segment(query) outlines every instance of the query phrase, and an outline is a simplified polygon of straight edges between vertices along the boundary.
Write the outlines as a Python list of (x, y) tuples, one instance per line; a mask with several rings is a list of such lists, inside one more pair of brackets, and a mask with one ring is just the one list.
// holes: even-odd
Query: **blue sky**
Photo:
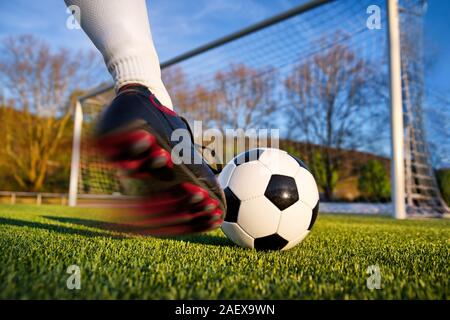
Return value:
[[(305, 0), (157, 0), (147, 1), (154, 40), (161, 60), (161, 62), (190, 49), (268, 17), (286, 10), (306, 1)], [(63, 0), (16, 0), (14, 1), (0, 1), (0, 38), (8, 35), (28, 33), (34, 34), (46, 39), (55, 47), (63, 46), (76, 49), (82, 48), (96, 50), (81, 30), (70, 30), (66, 28), (67, 13)], [(429, 0), (428, 10), (425, 22), (425, 37), (426, 49), (432, 55), (434, 63), (428, 72), (427, 83), (440, 91), (450, 91), (450, 82), (448, 78), (450, 71), (450, 24), (448, 20), (450, 16), (450, 0)]]
[[(146, 0), (154, 39), (161, 60), (165, 60), (170, 57), (226, 34), (270, 16), (288, 9), (305, 1), (292, 0), (155, 0), (150, 1)], [(0, 10), (2, 18), (0, 22), (0, 37), (13, 34), (29, 33), (36, 34), (47, 39), (56, 46), (94, 48), (88, 39), (81, 30), (68, 30), (65, 25), (67, 17), (66, 8), (63, 0), (42, 0), (38, 1), (26, 0), (18, 0), (14, 1), (0, 1)]]

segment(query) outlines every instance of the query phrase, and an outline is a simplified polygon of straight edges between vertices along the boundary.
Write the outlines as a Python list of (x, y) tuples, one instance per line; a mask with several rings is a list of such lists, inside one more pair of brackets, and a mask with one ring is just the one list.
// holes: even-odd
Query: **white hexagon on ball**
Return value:
[(286, 209), (282, 211), (278, 228), (277, 233), (284, 238), (289, 241), (295, 240), (307, 230), (311, 221), (312, 217), (312, 209), (301, 201), (297, 201), (295, 204)]
[(266, 149), (261, 155), (258, 160), (266, 166), (270, 170), (272, 174), (277, 174), (282, 175), (291, 176), (297, 172), (300, 168), (300, 166), (296, 160), (283, 150), (275, 149)]
[(271, 177), (271, 171), (258, 161), (252, 161), (245, 163), (239, 165), (234, 169), (230, 179), (228, 185), (235, 195), (242, 201), (260, 196), (264, 194), (266, 188)]
[(289, 241), (287, 245), (281, 250), (288, 250), (294, 247), (306, 238), (310, 231), (308, 230), (304, 232), (299, 236), (295, 239), (291, 241)]
[(235, 243), (240, 246), (248, 248), (253, 248), (254, 240), (255, 239), (250, 236), (236, 223), (230, 222), (228, 222), (224, 221), (221, 227), (224, 233)]
[(305, 203), (312, 209), (315, 207), (319, 199), (319, 194), (318, 190), (317, 185), (314, 178), (310, 172), (303, 168), (300, 168), (294, 178), (296, 182), (300, 201)]
[(254, 238), (263, 237), (276, 233), (280, 217), (280, 213), (279, 209), (263, 196), (259, 197), (244, 201), (241, 202), (239, 210), (237, 222), (242, 229), (248, 234)]

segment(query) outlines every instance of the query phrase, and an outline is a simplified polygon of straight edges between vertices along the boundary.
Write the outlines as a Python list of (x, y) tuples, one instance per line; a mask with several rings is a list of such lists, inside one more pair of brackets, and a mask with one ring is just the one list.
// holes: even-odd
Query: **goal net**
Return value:
[[(392, 213), (392, 178), (391, 94), (389, 31), (387, 1), (383, 0), (312, 1), (272, 18), (174, 58), (162, 64), (163, 79), (178, 113), (186, 117), (191, 123), (200, 120), (203, 131), (209, 128), (225, 129), (279, 129), (279, 146), (304, 160), (313, 172), (321, 192), (322, 211), (341, 212)], [(440, 195), (432, 165), (449, 166), (446, 131), (433, 132), (434, 159), (430, 158), (429, 138), (426, 134), (427, 118), (423, 118), (429, 100), (423, 78), (423, 17), (426, 9), (422, 0), (402, 0), (398, 2), (401, 46), (403, 130), (404, 175), (406, 212), (410, 215), (442, 215), (449, 211)], [(130, 194), (134, 184), (122, 178), (117, 170), (108, 166), (102, 157), (86, 143), (92, 135), (98, 115), (110, 102), (114, 96), (113, 88), (95, 90), (80, 100), (79, 110), (82, 120), (75, 135), (75, 150), (72, 168), (72, 205), (76, 199), (104, 199)], [(438, 118), (448, 117), (448, 107), (435, 107), (430, 114), (442, 113)]]

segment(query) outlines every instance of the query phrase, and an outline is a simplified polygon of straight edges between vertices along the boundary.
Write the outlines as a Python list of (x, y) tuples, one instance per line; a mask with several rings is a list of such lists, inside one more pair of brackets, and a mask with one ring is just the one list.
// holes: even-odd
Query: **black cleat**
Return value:
[[(136, 208), (132, 224), (139, 227), (140, 233), (160, 235), (186, 234), (214, 229), (222, 223), (226, 210), (225, 197), (213, 171), (198, 152), (195, 145), (187, 122), (173, 111), (163, 106), (147, 88), (137, 84), (121, 87), (117, 96), (101, 116), (97, 128), (96, 145), (113, 165), (125, 172), (128, 177), (144, 181), (148, 189)], [(175, 129), (182, 129), (189, 133), (191, 141), (182, 141), (184, 149), (190, 153), (190, 161), (180, 162), (178, 157), (172, 155), (172, 150), (179, 142), (170, 140)]]

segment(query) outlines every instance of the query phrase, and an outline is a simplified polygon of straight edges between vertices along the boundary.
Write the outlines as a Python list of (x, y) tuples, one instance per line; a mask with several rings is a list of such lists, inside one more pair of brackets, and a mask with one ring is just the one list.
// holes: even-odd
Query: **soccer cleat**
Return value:
[[(171, 110), (163, 106), (147, 88), (136, 84), (121, 87), (117, 96), (101, 116), (97, 128), (96, 145), (111, 163), (128, 177), (144, 181), (145, 188), (144, 195), (132, 207), (124, 222), (131, 225), (139, 233), (158, 235), (182, 234), (209, 230), (218, 227), (222, 223), (226, 210), (225, 197), (213, 171), (198, 152), (192, 138), (192, 133), (186, 121)], [(178, 141), (171, 141), (172, 133), (178, 129), (186, 130), (190, 137), (190, 141), (183, 141), (184, 150), (191, 154), (190, 161), (175, 162), (171, 153)]]

